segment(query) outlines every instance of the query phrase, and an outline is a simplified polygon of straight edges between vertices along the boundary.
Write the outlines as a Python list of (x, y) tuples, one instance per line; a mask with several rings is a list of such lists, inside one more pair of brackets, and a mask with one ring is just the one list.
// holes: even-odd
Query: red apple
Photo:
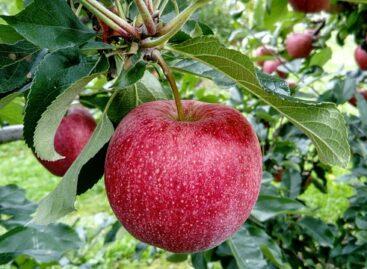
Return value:
[(55, 151), (66, 158), (56, 161), (46, 161), (38, 159), (45, 168), (53, 174), (57, 176), (63, 176), (78, 156), (91, 137), (96, 126), (96, 123), (89, 111), (81, 107), (72, 107), (62, 120), (56, 132), (54, 140)]
[[(356, 107), (357, 105), (357, 100), (355, 96), (353, 96), (349, 101), (350, 104)], [(361, 94), (365, 99), (366, 101), (367, 99), (367, 90), (362, 90), (364, 91), (360, 91), (359, 94)]]
[(281, 182), (283, 180), (284, 172), (285, 172), (283, 168), (278, 168), (274, 174), (273, 173), (274, 179), (274, 181), (277, 182)]
[(265, 61), (263, 66), (263, 70), (265, 73), (272, 74), (275, 72), (279, 75), (278, 76), (284, 79), (287, 77), (287, 74), (283, 72), (278, 70), (278, 67), (282, 65), (283, 64), (281, 60), (277, 59), (273, 60), (271, 60)]
[(289, 55), (294, 58), (307, 58), (310, 54), (312, 52), (313, 46), (313, 35), (311, 31), (308, 31), (304, 33), (293, 33), (289, 35), (286, 39), (286, 49)]
[[(274, 51), (271, 49), (266, 47), (266, 46), (262, 46), (256, 49), (254, 54), (256, 58), (257, 57), (269, 56), (273, 55)], [(259, 66), (263, 66), (263, 65), (265, 61), (263, 60), (259, 60), (261, 61), (257, 61), (257, 63)]]
[(367, 52), (360, 46), (359, 45), (355, 51), (355, 59), (359, 67), (363, 70), (367, 70)]
[(330, 4), (330, 0), (289, 0), (290, 5), (292, 6), (295, 11), (306, 13), (315, 13), (320, 12), (329, 8)]
[(197, 101), (183, 101), (186, 121), (177, 121), (176, 108), (173, 101), (156, 101), (141, 105), (128, 114), (118, 126), (109, 146), (105, 166), (105, 185), (110, 204), (117, 217), (126, 229), (139, 240), (175, 253), (188, 253), (197, 252), (217, 246), (238, 230), (249, 215), (257, 199), (260, 188), (262, 173), (262, 155), (257, 137), (251, 125), (238, 111), (223, 105), (202, 103)]
[(293, 89), (297, 88), (297, 83), (293, 81), (287, 81), (288, 85), (289, 88), (292, 89)]

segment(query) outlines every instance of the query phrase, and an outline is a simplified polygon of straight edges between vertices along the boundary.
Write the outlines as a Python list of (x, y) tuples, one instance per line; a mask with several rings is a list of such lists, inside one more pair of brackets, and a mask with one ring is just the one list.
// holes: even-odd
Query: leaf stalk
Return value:
[(137, 39), (140, 39), (140, 34), (135, 27), (134, 27), (114, 13), (108, 9), (96, 0), (80, 0), (80, 2), (84, 5), (93, 13), (97, 16), (97, 11), (99, 15), (101, 20), (102, 20), (108, 25), (107, 21), (112, 21), (125, 31), (127, 32), (133, 37)]
[(196, 2), (192, 4), (188, 7), (173, 20), (169, 23), (161, 28), (159, 32), (160, 37), (153, 39), (146, 39), (142, 41), (141, 45), (145, 48), (150, 48), (157, 47), (161, 45), (163, 45), (167, 42), (178, 32), (179, 32), (182, 27), (196, 10), (203, 6), (207, 3), (211, 1), (212, 0), (197, 0)]
[(137, 7), (141, 16), (148, 33), (148, 34), (152, 36), (156, 34), (156, 27), (154, 21), (150, 12), (146, 4), (143, 0), (134, 0)]

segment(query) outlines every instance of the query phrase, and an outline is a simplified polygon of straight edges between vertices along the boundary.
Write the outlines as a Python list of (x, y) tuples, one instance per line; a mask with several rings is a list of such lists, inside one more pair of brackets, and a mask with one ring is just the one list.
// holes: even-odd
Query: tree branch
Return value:
[(23, 139), (23, 125), (12, 125), (14, 126), (9, 126), (1, 128), (0, 129), (0, 144), (6, 143)]

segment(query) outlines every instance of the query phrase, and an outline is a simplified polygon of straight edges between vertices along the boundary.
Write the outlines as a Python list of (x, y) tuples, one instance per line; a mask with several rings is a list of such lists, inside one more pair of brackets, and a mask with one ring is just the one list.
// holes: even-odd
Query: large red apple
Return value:
[(355, 59), (359, 67), (363, 70), (367, 70), (367, 52), (360, 46), (359, 45), (355, 51)]
[(257, 137), (250, 123), (237, 111), (224, 105), (210, 104), (194, 101), (183, 101), (186, 121), (177, 121), (176, 108), (173, 101), (156, 101), (141, 105), (128, 114), (118, 126), (109, 146), (105, 166), (105, 181), (108, 198), (113, 211), (126, 229), (139, 240), (175, 253), (191, 253), (211, 248), (221, 243), (238, 230), (249, 215), (257, 199), (260, 187), (262, 174), (262, 157)]
[(278, 70), (279, 67), (283, 64), (281, 60), (277, 59), (273, 60), (271, 60), (265, 61), (263, 67), (263, 71), (268, 74), (273, 74), (275, 71), (278, 75), (278, 76), (284, 79), (287, 77), (287, 74), (283, 72)]
[[(274, 51), (270, 48), (267, 48), (266, 46), (262, 46), (256, 49), (254, 54), (257, 58), (265, 56), (269, 56), (273, 55)], [(263, 66), (263, 65), (265, 61), (264, 60), (261, 60), (257, 61), (257, 63), (259, 66)]]
[(330, 4), (330, 0), (289, 0), (289, 2), (295, 11), (306, 13), (315, 13), (320, 12), (329, 8)]
[[(353, 96), (349, 101), (350, 104), (354, 106), (357, 106), (357, 100), (355, 96)], [(359, 94), (360, 94), (365, 98), (363, 99), (367, 100), (367, 90), (362, 90), (364, 91), (360, 91)]]
[(55, 151), (66, 158), (56, 161), (49, 161), (39, 160), (43, 166), (53, 174), (57, 176), (63, 176), (78, 156), (91, 137), (96, 126), (96, 123), (93, 117), (89, 112), (89, 111), (81, 107), (74, 107), (69, 110), (67, 115), (62, 120), (56, 132), (54, 140)]
[(293, 33), (289, 35), (288, 36), (285, 43), (286, 43), (286, 49), (289, 55), (294, 58), (307, 58), (310, 54), (313, 49), (313, 33), (310, 31), (308, 31), (304, 33)]

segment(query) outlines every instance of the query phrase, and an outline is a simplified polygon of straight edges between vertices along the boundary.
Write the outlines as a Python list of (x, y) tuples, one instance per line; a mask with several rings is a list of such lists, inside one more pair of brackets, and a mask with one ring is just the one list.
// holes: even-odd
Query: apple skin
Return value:
[(268, 74), (273, 74), (275, 71), (278, 75), (278, 76), (284, 79), (287, 77), (287, 74), (278, 70), (278, 67), (282, 65), (283, 64), (281, 60), (277, 59), (273, 60), (271, 60), (265, 61), (263, 67), (263, 71)]
[(308, 31), (304, 33), (293, 33), (289, 35), (286, 39), (286, 49), (289, 55), (293, 58), (307, 58), (311, 53), (313, 49), (313, 35), (311, 31)]
[(330, 5), (330, 0), (289, 0), (290, 5), (292, 6), (295, 11), (306, 13), (316, 13), (329, 9)]
[[(255, 57), (270, 56), (274, 53), (272, 49), (265, 47), (267, 46), (262, 46), (258, 48), (257, 48), (254, 53)], [(263, 61), (257, 61), (257, 63), (259, 66), (263, 66), (263, 65), (265, 61), (261, 60)]]
[(87, 109), (80, 107), (74, 107), (68, 110), (68, 113), (62, 120), (56, 132), (54, 140), (54, 145), (56, 152), (65, 157), (63, 159), (55, 161), (49, 161), (41, 160), (37, 157), (40, 162), (48, 171), (57, 176), (63, 176), (78, 156), (91, 137), (96, 126), (96, 123), (93, 117)]
[(360, 46), (359, 45), (355, 51), (355, 59), (358, 65), (361, 70), (367, 70), (367, 52)]
[(262, 175), (262, 157), (259, 142), (251, 125), (238, 111), (223, 105), (202, 103), (197, 101), (182, 101), (187, 121), (177, 121), (177, 112), (173, 101), (156, 101), (141, 105), (127, 115), (118, 126), (109, 146), (105, 164), (105, 182), (108, 199), (115, 214), (126, 229), (139, 240), (175, 253), (193, 253), (217, 246), (238, 230), (250, 214), (259, 194)]
[[(353, 96), (349, 101), (350, 104), (356, 107), (357, 105), (357, 100), (355, 96)], [(359, 94), (360, 94), (365, 98), (363, 99), (367, 100), (367, 90), (362, 90), (364, 91), (360, 91)]]

